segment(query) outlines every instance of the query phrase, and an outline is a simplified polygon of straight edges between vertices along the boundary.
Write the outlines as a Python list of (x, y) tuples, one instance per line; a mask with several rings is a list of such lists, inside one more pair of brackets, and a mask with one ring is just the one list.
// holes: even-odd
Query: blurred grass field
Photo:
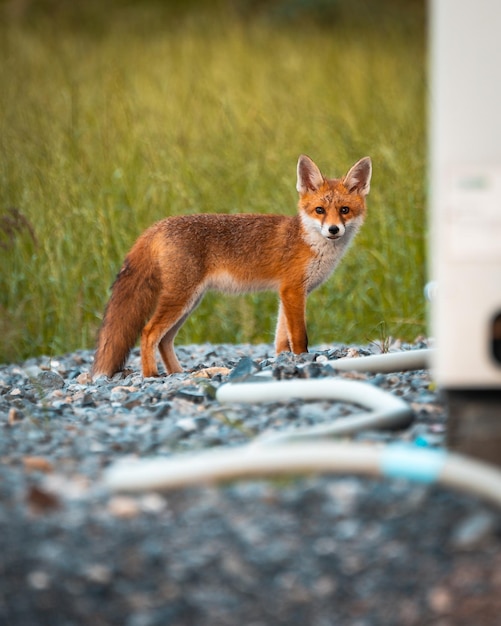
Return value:
[[(311, 343), (379, 341), (381, 332), (410, 341), (425, 330), (423, 287), (425, 280), (425, 80), (424, 9), (420, 0), (284, 1), (252, 3), (142, 2), (101, 4), (33, 3), (22, 13), (14, 1), (0, 3), (0, 58), (0, 363), (42, 354), (54, 355), (93, 346), (111, 284), (128, 249), (142, 230), (165, 215), (201, 212), (272, 212), (292, 214), (296, 210), (295, 169), (299, 153), (309, 154), (327, 176), (339, 176), (365, 154), (373, 158), (373, 179), (366, 223), (335, 275), (308, 299), (308, 324)], [(176, 342), (272, 342), (278, 301), (274, 293), (234, 297), (209, 294), (181, 331)]]

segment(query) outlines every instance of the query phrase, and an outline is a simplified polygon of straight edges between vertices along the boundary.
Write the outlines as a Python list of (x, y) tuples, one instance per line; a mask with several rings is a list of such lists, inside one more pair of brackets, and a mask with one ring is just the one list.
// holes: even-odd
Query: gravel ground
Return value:
[[(263, 431), (309, 425), (339, 419), (358, 410), (354, 406), (331, 402), (292, 402), (260, 405), (222, 405), (214, 399), (214, 390), (238, 366), (272, 370), (276, 378), (333, 375), (327, 359), (373, 352), (375, 347), (321, 349), (298, 358), (285, 354), (274, 360), (271, 345), (201, 345), (180, 347), (177, 353), (189, 372), (160, 379), (141, 379), (137, 350), (130, 361), (131, 370), (110, 380), (89, 380), (92, 352), (82, 351), (55, 359), (33, 359), (19, 365), (0, 366), (0, 624), (10, 626), (67, 626), (81, 624), (131, 626), (266, 626), (270, 625), (343, 626), (439, 625), (492, 626), (501, 624), (501, 511), (472, 496), (438, 487), (350, 476), (313, 476), (267, 481), (243, 481), (220, 486), (202, 486), (163, 493), (113, 494), (102, 483), (103, 470), (112, 462), (125, 457), (167, 456), (184, 451), (245, 444)], [(446, 426), (443, 407), (426, 370), (407, 373), (355, 375), (409, 401), (415, 414), (411, 426), (399, 432), (364, 432), (353, 438), (379, 445), (399, 439), (433, 447), (442, 447)], [(423, 341), (403, 349), (426, 346)]]

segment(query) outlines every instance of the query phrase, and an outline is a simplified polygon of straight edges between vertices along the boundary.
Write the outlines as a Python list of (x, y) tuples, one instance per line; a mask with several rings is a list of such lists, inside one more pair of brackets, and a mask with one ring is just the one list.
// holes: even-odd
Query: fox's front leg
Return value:
[(308, 342), (305, 318), (306, 293), (301, 289), (288, 287), (285, 287), (280, 290), (280, 303), (277, 327), (275, 341), (276, 352), (290, 351), (296, 354), (300, 354), (308, 351)]
[(283, 352), (287, 352), (291, 351), (288, 334), (287, 322), (283, 308), (282, 303), (280, 302), (278, 314), (277, 324), (275, 336), (275, 350), (277, 354)]

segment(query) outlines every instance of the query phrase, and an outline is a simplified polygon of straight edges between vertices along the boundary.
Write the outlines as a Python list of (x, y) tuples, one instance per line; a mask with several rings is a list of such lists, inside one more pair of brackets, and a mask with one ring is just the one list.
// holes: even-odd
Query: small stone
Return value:
[(177, 421), (176, 424), (181, 430), (187, 433), (193, 432), (197, 430), (197, 424), (194, 418), (182, 418)]
[(137, 392), (138, 388), (133, 386), (127, 385), (121, 385), (112, 388), (112, 392), (117, 392), (121, 391), (123, 392), (130, 393)]
[(95, 385), (100, 386), (104, 386), (108, 384), (109, 380), (107, 376), (105, 375), (100, 375), (93, 378), (92, 381)]
[(34, 379), (38, 377), (42, 371), (41, 368), (36, 365), (31, 365), (24, 368), (24, 374), (29, 378)]
[(465, 550), (470, 550), (477, 549), (489, 536), (495, 532), (496, 528), (496, 518), (491, 514), (487, 512), (478, 512), (461, 521), (456, 527), (452, 536), (452, 544), (456, 549)]
[(108, 566), (101, 564), (96, 563), (88, 565), (85, 571), (85, 575), (88, 580), (94, 583), (101, 584), (107, 584), (111, 581), (112, 577), (112, 571)]
[(302, 368), (301, 372), (303, 377), (308, 378), (317, 378), (323, 376), (325, 368), (317, 361), (313, 362), (309, 362)]
[(36, 570), (29, 573), (27, 577), (27, 582), (29, 587), (38, 591), (42, 591), (47, 589), (50, 585), (50, 578), (48, 574), (44, 571)]
[(33, 484), (28, 490), (26, 499), (29, 506), (33, 513), (41, 514), (53, 511), (60, 508), (60, 501), (58, 497), (48, 490)]
[(43, 389), (49, 390), (53, 390), (63, 388), (65, 383), (63, 377), (55, 372), (51, 371), (42, 371), (37, 377), (37, 381)]
[(360, 357), (360, 352), (358, 349), (354, 348), (350, 348), (347, 350), (346, 357), (347, 358), (356, 358)]
[(386, 376), (383, 374), (376, 374), (372, 380), (370, 381), (373, 385), (378, 386), (383, 386), (386, 382)]
[(435, 613), (442, 614), (449, 612), (453, 604), (453, 600), (450, 593), (447, 589), (440, 587), (436, 587), (429, 592), (428, 597), (428, 603), (430, 607)]
[(170, 445), (174, 445), (176, 444), (187, 435), (186, 431), (182, 429), (176, 424), (167, 423), (163, 423), (161, 427), (158, 430), (158, 439), (165, 444)]
[(11, 427), (12, 426), (20, 422), (24, 417), (21, 411), (14, 407), (13, 407), (9, 409), (8, 418), (8, 423)]
[(108, 512), (115, 517), (126, 519), (130, 519), (136, 517), (140, 512), (140, 508), (136, 499), (128, 496), (113, 496), (108, 503)]
[(164, 512), (167, 508), (167, 503), (164, 497), (157, 493), (153, 492), (152, 493), (148, 493), (142, 496), (140, 500), (139, 505), (142, 511), (146, 513), (154, 514), (158, 514)]
[(89, 372), (85, 372), (80, 374), (76, 377), (76, 382), (79, 384), (84, 385), (91, 384), (92, 382), (92, 377), (90, 373)]
[(209, 379), (217, 375), (225, 376), (229, 374), (231, 370), (226, 367), (210, 367), (208, 368), (204, 368), (193, 373), (193, 378), (205, 378)]
[(94, 407), (96, 406), (93, 395), (89, 392), (86, 392), (82, 395), (81, 400), (81, 406), (84, 407)]
[(176, 395), (184, 399), (197, 403), (201, 403), (205, 398), (205, 394), (202, 390), (197, 387), (189, 386), (190, 387), (185, 387), (177, 391)]
[(293, 353), (287, 352), (282, 352), (276, 357), (273, 369), (273, 376), (279, 380), (293, 378), (299, 376), (299, 370), (296, 357)]
[(255, 372), (257, 369), (256, 365), (250, 357), (242, 357), (235, 367), (231, 372), (229, 377), (229, 381), (234, 382), (238, 381), (243, 380)]
[(50, 461), (43, 457), (39, 456), (28, 456), (23, 458), (23, 463), (25, 470), (30, 471), (39, 471), (47, 473), (53, 471), (53, 465)]
[(122, 387), (116, 387), (112, 389), (112, 390), (109, 398), (111, 402), (117, 402), (119, 403), (124, 401), (128, 396), (128, 392)]
[(155, 418), (160, 420), (166, 417), (171, 409), (172, 405), (168, 402), (162, 402), (155, 405), (154, 412), (154, 416)]

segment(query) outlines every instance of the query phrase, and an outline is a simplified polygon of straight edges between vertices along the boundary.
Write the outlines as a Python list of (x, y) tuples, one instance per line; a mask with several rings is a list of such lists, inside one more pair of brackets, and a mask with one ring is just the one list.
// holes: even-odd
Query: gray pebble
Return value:
[(65, 383), (64, 378), (59, 374), (55, 372), (51, 371), (41, 371), (37, 378), (37, 382), (43, 389), (47, 390), (51, 390), (60, 389), (64, 387)]
[(451, 540), (453, 547), (462, 550), (471, 550), (476, 549), (492, 535), (499, 526), (499, 519), (489, 511), (479, 511), (462, 520), (454, 529)]

